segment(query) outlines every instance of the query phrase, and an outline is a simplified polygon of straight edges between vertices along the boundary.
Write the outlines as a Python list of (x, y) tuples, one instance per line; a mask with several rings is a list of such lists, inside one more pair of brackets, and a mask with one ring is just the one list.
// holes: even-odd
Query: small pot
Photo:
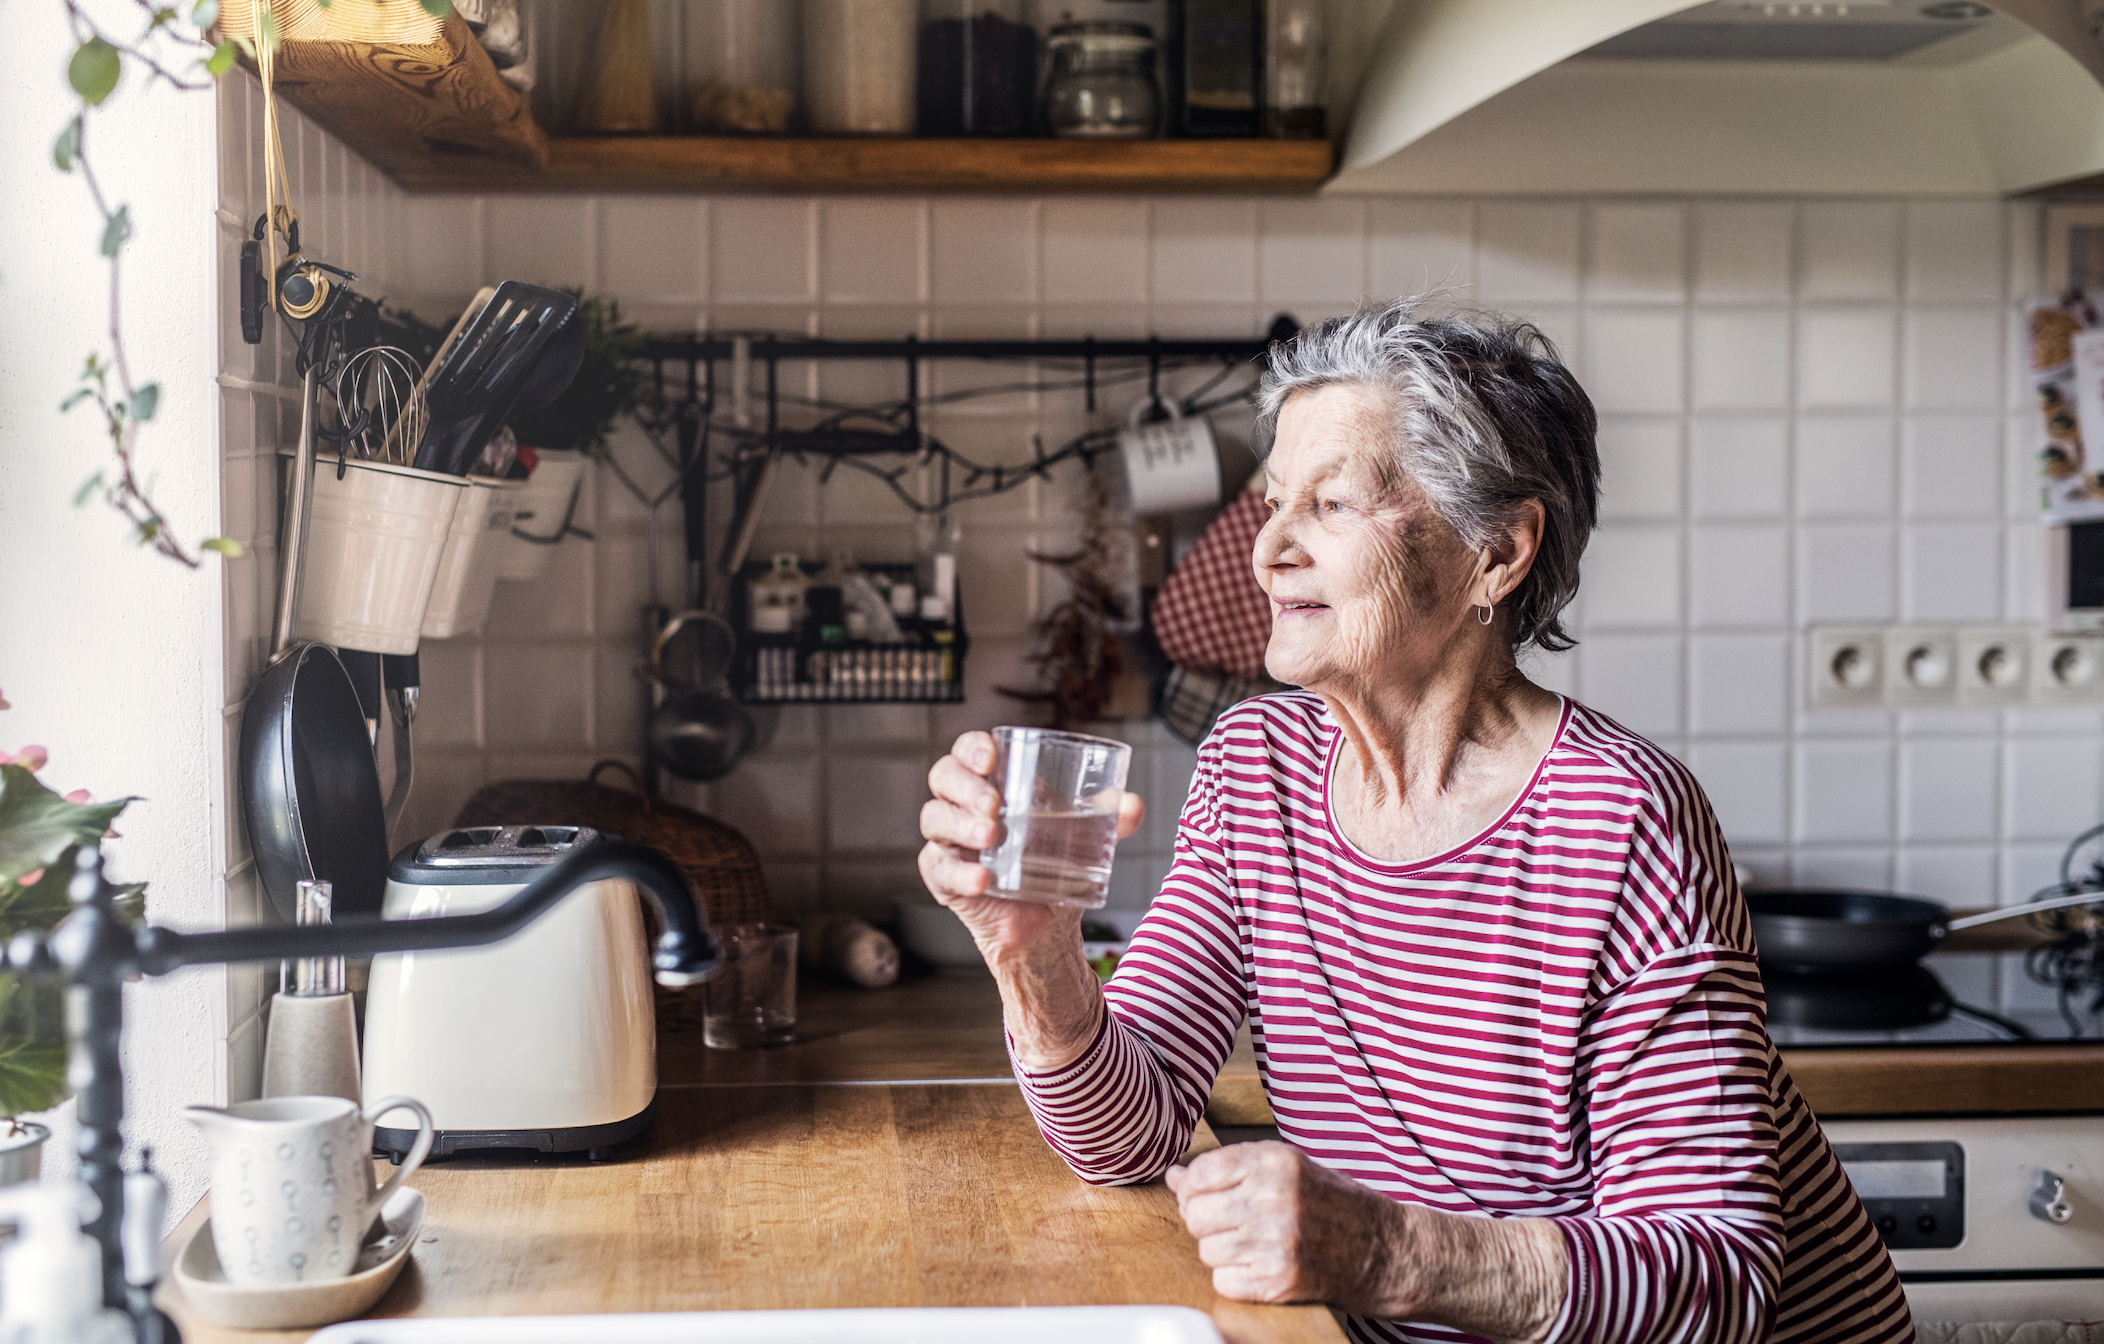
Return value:
[(44, 1144), (51, 1136), (51, 1131), (43, 1125), (31, 1122), (17, 1122), (20, 1132), (12, 1134), (0, 1133), (0, 1187), (38, 1182), (41, 1172), (41, 1155)]

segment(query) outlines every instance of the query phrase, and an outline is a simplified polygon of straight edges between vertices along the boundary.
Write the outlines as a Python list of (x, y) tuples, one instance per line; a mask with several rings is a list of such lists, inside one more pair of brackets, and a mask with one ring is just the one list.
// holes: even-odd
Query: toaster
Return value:
[[(656, 1091), (655, 1016), (639, 895), (630, 882), (612, 880), (583, 884), (522, 932), (489, 946), (461, 950), (408, 952), (374, 957), (368, 986), (363, 1051), (363, 1095), (368, 1102), (391, 1095), (413, 1096), (429, 1109), (437, 1131), (431, 1156), (492, 1147), (588, 1153), (595, 1161), (651, 1123)], [(445, 831), (401, 851), (391, 863), (380, 913), (387, 920), (482, 913), (500, 905), (546, 866), (602, 841), (598, 831), (572, 826), (483, 826)], [(374, 1148), (401, 1161), (416, 1139), (416, 1129), (375, 1128)]]

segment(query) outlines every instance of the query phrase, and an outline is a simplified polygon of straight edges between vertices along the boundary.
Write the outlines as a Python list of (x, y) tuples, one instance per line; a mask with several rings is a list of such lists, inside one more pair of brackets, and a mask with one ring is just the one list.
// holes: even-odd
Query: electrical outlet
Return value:
[(2043, 704), (2095, 703), (2104, 699), (2104, 638), (2039, 633), (2034, 638), (2032, 661), (2031, 700)]
[(1925, 707), (1957, 703), (1959, 681), (1957, 632), (1951, 629), (1895, 627), (1885, 631), (1884, 662), (1887, 697), (1890, 704), (1903, 707)]
[(1878, 628), (1816, 628), (1808, 633), (1809, 658), (1808, 683), (1810, 702), (1813, 708), (1877, 707), (1885, 701), (1885, 631)]
[(1957, 632), (1957, 689), (1960, 703), (1981, 706), (2024, 704), (2030, 697), (2034, 631), (2023, 627), (1968, 628)]

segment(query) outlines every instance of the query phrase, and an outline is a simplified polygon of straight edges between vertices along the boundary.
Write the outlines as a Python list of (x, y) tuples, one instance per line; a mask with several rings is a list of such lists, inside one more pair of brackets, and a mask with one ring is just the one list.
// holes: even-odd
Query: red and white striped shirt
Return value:
[[(1749, 917), (1713, 814), (1695, 781), (1674, 758), (1595, 712), (1567, 701), (1554, 743), (1528, 786), (1498, 823), (1453, 851), (1411, 864), (1384, 863), (1356, 850), (1333, 820), (1328, 787), (1341, 735), (1317, 696), (1292, 691), (1248, 701), (1224, 715), (1202, 747), (1178, 833), (1175, 864), (1106, 991), (1110, 1011), (1084, 1055), (1061, 1070), (1016, 1072), (1047, 1141), (1087, 1181), (1104, 1184), (1154, 1179), (1184, 1150), (1245, 1014), (1280, 1135), (1316, 1161), (1390, 1196), (1453, 1214), (1555, 1218), (1569, 1250), (1569, 1290), (1550, 1339), (1605, 1344), (1766, 1341), (1912, 1344), (1912, 1321), (1889, 1256), (1768, 1037)], [(1354, 1317), (1349, 1329), (1359, 1341), (1470, 1340), (1445, 1327)]]

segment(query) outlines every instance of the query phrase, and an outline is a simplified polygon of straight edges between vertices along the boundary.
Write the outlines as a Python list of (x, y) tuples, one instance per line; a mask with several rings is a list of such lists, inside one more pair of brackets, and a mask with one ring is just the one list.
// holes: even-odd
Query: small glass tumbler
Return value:
[(1004, 832), (996, 846), (981, 850), (980, 861), (994, 874), (989, 895), (1087, 909), (1105, 905), (1117, 834), (1118, 815), (1132, 752), (1127, 743), (1044, 729), (1004, 726), (991, 730), (997, 752), (992, 778), (1002, 792)]
[(718, 930), (722, 954), (717, 975), (705, 984), (704, 1035), (706, 1046), (722, 1049), (752, 1049), (786, 1044), (793, 1038), (796, 1016), (797, 929), (770, 925), (741, 924)]

